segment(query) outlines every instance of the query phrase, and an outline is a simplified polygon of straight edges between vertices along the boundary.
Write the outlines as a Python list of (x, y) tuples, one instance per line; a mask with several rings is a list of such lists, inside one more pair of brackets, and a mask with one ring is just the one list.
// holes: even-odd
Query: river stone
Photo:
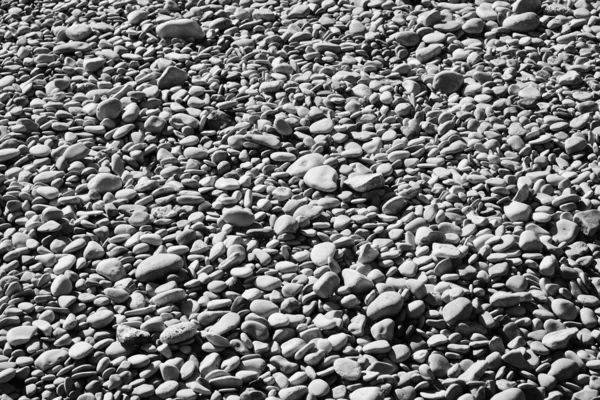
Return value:
[(98, 173), (89, 181), (87, 186), (90, 191), (95, 191), (101, 194), (109, 193), (113, 193), (121, 189), (123, 185), (121, 178), (112, 174), (108, 173)]
[(304, 174), (303, 179), (308, 187), (327, 193), (336, 192), (338, 185), (338, 172), (330, 166), (326, 165), (319, 166), (313, 167)]
[(114, 312), (108, 309), (100, 309), (100, 310), (93, 312), (87, 317), (87, 321), (91, 327), (97, 329), (106, 327), (110, 325), (113, 321), (115, 317)]
[(149, 14), (147, 10), (143, 9), (139, 9), (131, 12), (127, 14), (127, 18), (128, 22), (132, 25), (138, 25), (140, 24), (148, 18)]
[(310, 153), (300, 157), (289, 166), (286, 171), (289, 175), (302, 178), (309, 170), (315, 167), (323, 165), (325, 158), (322, 154), (316, 153)]
[(71, 295), (73, 287), (71, 280), (67, 276), (63, 275), (58, 275), (53, 281), (50, 288), (50, 291), (53, 296), (58, 297), (64, 295)]
[(300, 386), (295, 386), (279, 390), (278, 397), (282, 400), (301, 400), (306, 399), (308, 392), (308, 387), (303, 385), (298, 385)]
[(89, 355), (94, 351), (94, 347), (89, 343), (85, 341), (81, 341), (72, 345), (68, 352), (69, 357), (75, 360), (80, 360), (85, 358)]
[(350, 394), (350, 400), (384, 400), (384, 393), (382, 389), (378, 387), (361, 387), (355, 391)]
[(594, 236), (600, 231), (600, 210), (588, 210), (586, 211), (578, 212), (574, 214), (573, 221), (580, 226), (580, 231), (585, 235), (589, 237)]
[(105, 100), (101, 101), (98, 105), (96, 109), (96, 117), (101, 121), (105, 119), (109, 119), (114, 120), (118, 119), (121, 114), (122, 110), (122, 105), (121, 101), (113, 97), (112, 97)]
[(526, 396), (522, 389), (516, 388), (508, 388), (494, 395), (491, 399), (492, 400), (526, 400)]
[(532, 210), (530, 205), (516, 201), (512, 201), (510, 204), (504, 207), (504, 212), (509, 221), (514, 222), (528, 222), (530, 219), (532, 214)]
[(188, 340), (192, 338), (196, 335), (198, 326), (192, 322), (182, 322), (167, 327), (160, 335), (160, 339), (162, 343), (169, 344), (175, 344), (183, 342)]
[(286, 214), (278, 217), (274, 224), (273, 229), (276, 235), (281, 235), (287, 233), (294, 233), (298, 230), (299, 224), (298, 220), (292, 216)]
[(383, 292), (368, 305), (366, 313), (368, 318), (375, 321), (379, 321), (385, 318), (394, 318), (401, 312), (403, 303), (403, 298), (398, 292)]
[(223, 219), (225, 222), (237, 227), (245, 228), (248, 227), (254, 223), (255, 217), (251, 210), (237, 206), (223, 210)]
[(339, 358), (334, 361), (333, 366), (335, 371), (343, 380), (350, 381), (358, 381), (361, 377), (361, 373), (362, 369), (359, 363), (351, 359), (347, 358)]
[(251, 302), (249, 307), (250, 311), (264, 318), (267, 318), (271, 315), (275, 313), (280, 311), (277, 305), (271, 301), (262, 299), (256, 299)]
[(309, 129), (311, 134), (315, 135), (328, 134), (332, 132), (334, 128), (334, 122), (328, 118), (324, 118), (317, 121), (310, 125)]
[(101, 275), (113, 282), (115, 282), (125, 278), (127, 274), (120, 260), (116, 258), (109, 258), (100, 261), (96, 267), (96, 272)]
[(20, 150), (15, 148), (0, 148), (0, 163), (4, 163), (8, 161), (12, 160), (20, 156), (21, 154)]
[(88, 155), (90, 153), (90, 149), (82, 143), (75, 143), (67, 148), (63, 154), (63, 156), (68, 163), (85, 159)]
[(12, 346), (19, 346), (28, 343), (35, 335), (38, 330), (37, 326), (21, 326), (12, 328), (7, 332), (6, 337), (6, 341)]
[(577, 308), (571, 301), (564, 299), (559, 299), (552, 300), (551, 305), (552, 312), (559, 318), (566, 321), (573, 321), (578, 318), (579, 313)]
[(508, 17), (503, 21), (502, 26), (507, 29), (513, 32), (524, 34), (534, 31), (537, 29), (540, 23), (540, 20), (537, 14), (533, 12), (527, 12), (520, 14), (516, 14)]
[(308, 386), (309, 393), (317, 397), (321, 397), (324, 396), (329, 393), (330, 389), (330, 388), (329, 384), (325, 381), (321, 379), (317, 379), (311, 381)]
[(157, 84), (159, 89), (171, 89), (172, 87), (183, 86), (186, 82), (188, 78), (188, 73), (181, 69), (174, 66), (169, 66), (158, 79)]
[(313, 286), (313, 290), (320, 298), (327, 299), (331, 297), (335, 293), (338, 288), (340, 283), (340, 279), (338, 275), (330, 271), (328, 271), (321, 276)]
[(554, 377), (559, 382), (563, 382), (571, 380), (575, 376), (579, 373), (579, 366), (575, 361), (568, 358), (559, 358), (552, 363), (550, 369), (547, 374)]
[(413, 47), (417, 46), (420, 42), (421, 38), (417, 32), (411, 31), (402, 31), (393, 35), (393, 39), (397, 41), (401, 45), (407, 47)]
[(464, 82), (464, 76), (454, 71), (439, 71), (434, 77), (432, 85), (434, 90), (440, 93), (448, 95), (457, 92), (462, 86)]
[(137, 267), (135, 273), (136, 279), (143, 283), (152, 282), (159, 282), (165, 279), (169, 274), (176, 274), (183, 268), (183, 260), (179, 255), (173, 254), (156, 254), (142, 261)]
[(37, 368), (43, 371), (47, 371), (56, 365), (63, 363), (69, 356), (67, 350), (63, 349), (51, 349), (45, 351), (38, 356), (34, 363)]
[(572, 136), (567, 139), (564, 144), (565, 146), (565, 153), (571, 155), (576, 154), (582, 152), (587, 148), (588, 144), (586, 139), (580, 136)]
[(373, 281), (366, 276), (359, 272), (355, 270), (349, 269), (342, 269), (342, 275), (344, 286), (348, 287), (352, 294), (362, 295), (367, 293), (373, 289), (374, 285)]
[(119, 342), (125, 345), (130, 346), (140, 346), (144, 344), (149, 343), (151, 338), (150, 333), (127, 325), (119, 324), (116, 331), (116, 337)]
[(196, 21), (189, 19), (178, 19), (164, 22), (157, 26), (156, 31), (158, 37), (165, 39), (171, 39), (175, 38), (182, 39), (192, 39), (192, 41), (201, 41), (205, 39), (206, 35), (200, 26)]
[(542, 344), (547, 348), (551, 350), (555, 350), (564, 349), (568, 347), (571, 339), (575, 336), (578, 332), (577, 328), (570, 328), (568, 329), (562, 329), (552, 332), (546, 333), (542, 339)]
[(76, 41), (85, 41), (93, 35), (93, 31), (91, 27), (87, 24), (80, 23), (82, 24), (74, 24), (68, 27), (65, 31), (66, 36), (70, 39)]
[(479, 360), (470, 365), (457, 379), (466, 382), (479, 381), (485, 373), (489, 366), (488, 362), (484, 360)]
[(542, 4), (541, 0), (518, 0), (512, 4), (512, 10), (514, 14), (520, 14), (524, 13), (529, 12), (537, 13), (541, 8)]
[(442, 315), (447, 324), (451, 326), (454, 326), (461, 322), (467, 321), (470, 317), (473, 311), (473, 307), (472, 303), (468, 298), (461, 297), (452, 301), (444, 306)]
[(322, 266), (327, 264), (330, 257), (334, 257), (337, 249), (334, 243), (328, 242), (318, 243), (318, 244), (314, 246), (310, 253), (310, 258), (312, 262), (318, 266)]
[(360, 193), (364, 193), (370, 191), (380, 188), (384, 186), (384, 178), (381, 174), (377, 173), (371, 174), (355, 174), (346, 179), (344, 183), (348, 186), (353, 190)]
[(223, 336), (234, 330), (241, 325), (241, 318), (237, 313), (229, 312), (223, 316), (213, 325), (208, 328), (209, 331), (215, 334)]

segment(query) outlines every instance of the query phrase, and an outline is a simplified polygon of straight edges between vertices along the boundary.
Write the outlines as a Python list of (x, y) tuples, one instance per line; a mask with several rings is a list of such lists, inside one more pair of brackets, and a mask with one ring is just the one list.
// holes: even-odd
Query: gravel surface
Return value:
[(600, 398), (600, 60), (600, 2), (580, 0), (557, 3), (539, 0), (452, 2), (388, 0), (191, 0), (185, 1), (113, 0), (65, 1), (2, 0), (0, 8), (0, 400), (318, 400), (596, 400)]

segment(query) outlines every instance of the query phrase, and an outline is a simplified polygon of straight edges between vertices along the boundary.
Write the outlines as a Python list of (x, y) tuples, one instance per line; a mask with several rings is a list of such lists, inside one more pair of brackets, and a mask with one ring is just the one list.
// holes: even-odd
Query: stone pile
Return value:
[(218, 400), (535, 400), (600, 399), (600, 196), (600, 45), (599, 2), (580, 0), (557, 3), (539, 0), (452, 2), (385, 0), (295, 1), (201, 0), (153, 2), (146, 0), (37, 1), (23, 0), (0, 3), (0, 399), (134, 400), (143, 399)]

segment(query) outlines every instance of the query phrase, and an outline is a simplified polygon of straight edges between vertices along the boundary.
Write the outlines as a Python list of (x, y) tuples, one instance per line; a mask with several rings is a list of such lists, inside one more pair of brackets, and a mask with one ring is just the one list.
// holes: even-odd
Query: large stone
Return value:
[(74, 24), (70, 26), (65, 30), (66, 36), (70, 39), (76, 41), (85, 41), (93, 35), (93, 31), (91, 27), (87, 24)]
[(526, 400), (526, 396), (522, 389), (516, 388), (508, 388), (494, 395), (491, 399), (492, 400)]
[(342, 269), (342, 276), (344, 284), (349, 289), (351, 293), (359, 295), (368, 293), (369, 291), (373, 289), (374, 285), (373, 281), (366, 276), (359, 272), (355, 270), (349, 269)]
[(378, 387), (361, 387), (355, 391), (350, 394), (350, 400), (384, 400), (384, 393), (382, 389)]
[(451, 94), (457, 92), (462, 86), (464, 82), (464, 76), (454, 71), (439, 71), (434, 77), (432, 85), (434, 90), (443, 94)]
[(356, 381), (360, 379), (362, 370), (360, 364), (354, 360), (347, 358), (338, 358), (333, 362), (334, 371), (343, 379), (347, 381)]
[(389, 291), (387, 292), (383, 292), (368, 305), (366, 313), (367, 317), (373, 320), (378, 321), (388, 317), (393, 318), (397, 316), (402, 311), (403, 297), (397, 292)]
[(512, 10), (514, 14), (520, 14), (530, 12), (537, 13), (541, 8), (542, 3), (541, 0), (517, 0), (514, 4), (513, 2)]
[(581, 233), (587, 236), (595, 236), (600, 230), (600, 210), (587, 210), (575, 214), (573, 219), (575, 223), (579, 225)]
[(504, 207), (504, 212), (509, 221), (514, 222), (528, 222), (532, 214), (532, 210), (530, 205), (521, 202), (513, 201), (508, 205)]
[(33, 326), (19, 326), (10, 329), (6, 335), (6, 340), (8, 344), (14, 347), (22, 345), (28, 343), (35, 335), (38, 329), (37, 327)]
[(330, 166), (326, 165), (322, 165), (314, 167), (307, 171), (303, 178), (304, 182), (311, 188), (328, 193), (337, 191), (338, 181), (338, 174), (336, 170)]
[(175, 38), (182, 39), (190, 39), (193, 41), (200, 41), (205, 39), (206, 35), (200, 26), (196, 21), (189, 19), (178, 19), (164, 22), (157, 26), (156, 31), (158, 37), (165, 39), (171, 39)]
[(96, 268), (96, 272), (101, 275), (105, 277), (113, 282), (115, 282), (124, 278), (128, 275), (127, 274), (120, 260), (116, 258), (108, 258), (100, 261)]
[(37, 368), (43, 371), (46, 371), (59, 364), (63, 363), (69, 356), (67, 350), (63, 349), (51, 349), (45, 351), (41, 354), (38, 357), (35, 361), (34, 364)]
[(178, 273), (183, 266), (183, 260), (179, 255), (173, 254), (156, 254), (144, 260), (137, 266), (135, 274), (136, 278), (141, 282), (160, 282), (169, 275)]
[(357, 174), (353, 175), (346, 179), (344, 183), (348, 186), (353, 190), (360, 193), (364, 193), (370, 191), (383, 187), (385, 181), (383, 175), (376, 173), (372, 173), (368, 174)]
[(168, 327), (161, 333), (160, 338), (161, 341), (166, 344), (175, 344), (183, 342), (188, 340), (192, 338), (197, 334), (197, 330), (198, 326), (192, 322), (183, 322), (181, 323), (175, 324)]
[(87, 186), (90, 191), (95, 191), (101, 194), (109, 193), (113, 193), (121, 189), (123, 185), (123, 183), (120, 177), (109, 173), (98, 173), (89, 181)]
[(540, 24), (540, 20), (538, 15), (532, 12), (526, 12), (521, 14), (517, 14), (507, 17), (503, 22), (502, 26), (507, 29), (513, 32), (525, 34), (536, 30)]
[(309, 170), (315, 167), (323, 165), (325, 158), (322, 154), (316, 153), (310, 153), (304, 155), (300, 157), (289, 166), (286, 171), (289, 175), (302, 178)]
[(552, 363), (550, 369), (547, 374), (554, 377), (559, 382), (569, 381), (579, 373), (579, 367), (576, 361), (567, 358), (559, 358)]
[(251, 210), (237, 206), (223, 210), (223, 220), (227, 223), (232, 225), (236, 227), (240, 227), (244, 228), (250, 226), (254, 223), (255, 217)]
[(183, 86), (188, 78), (188, 73), (181, 69), (174, 66), (170, 66), (165, 69), (162, 75), (158, 78), (157, 85), (159, 89), (170, 89), (173, 87)]
[(452, 326), (456, 325), (461, 322), (465, 321), (469, 319), (473, 311), (473, 307), (472, 303), (468, 298), (461, 297), (452, 301), (444, 306), (442, 314), (444, 319), (448, 325)]

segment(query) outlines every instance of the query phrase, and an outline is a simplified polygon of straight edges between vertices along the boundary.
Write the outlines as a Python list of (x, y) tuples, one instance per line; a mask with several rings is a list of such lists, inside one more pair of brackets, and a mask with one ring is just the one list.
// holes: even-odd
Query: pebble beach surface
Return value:
[(505, 1), (301, 0), (77, 1), (3, 0), (0, 11), (0, 400), (332, 400), (600, 400), (600, 65), (600, 4), (596, 1)]

